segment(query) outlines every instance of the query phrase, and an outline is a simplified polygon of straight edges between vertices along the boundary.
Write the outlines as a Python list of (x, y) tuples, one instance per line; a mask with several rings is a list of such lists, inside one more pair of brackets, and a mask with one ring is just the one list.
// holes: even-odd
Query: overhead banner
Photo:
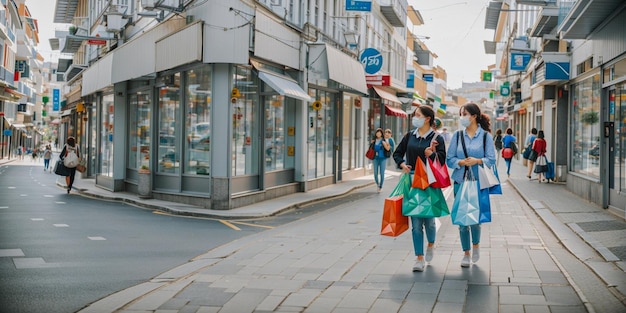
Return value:
[(350, 0), (346, 0), (346, 6), (345, 11), (350, 11), (371, 12), (371, 7), (372, 1), (370, 0), (362, 0), (358, 1)]
[(530, 61), (532, 54), (530, 53), (520, 53), (512, 52), (511, 55), (510, 70), (521, 71), (525, 71), (527, 66)]

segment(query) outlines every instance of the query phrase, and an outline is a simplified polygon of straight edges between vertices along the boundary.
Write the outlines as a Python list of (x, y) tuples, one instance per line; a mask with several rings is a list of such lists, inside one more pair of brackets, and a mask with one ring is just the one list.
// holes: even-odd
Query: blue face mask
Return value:
[(460, 118), (460, 122), (463, 127), (467, 127), (471, 124), (471, 120), (470, 122), (469, 116), (461, 116)]
[(417, 128), (421, 128), (424, 124), (425, 120), (425, 118), (419, 118), (414, 116), (412, 119), (412, 125)]

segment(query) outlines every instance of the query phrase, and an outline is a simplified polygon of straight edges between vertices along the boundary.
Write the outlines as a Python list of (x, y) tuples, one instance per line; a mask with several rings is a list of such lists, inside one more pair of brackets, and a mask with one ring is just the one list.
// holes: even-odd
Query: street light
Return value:
[(358, 51), (359, 39), (359, 33), (352, 31), (346, 31), (348, 32), (344, 32), (344, 37), (349, 48), (352, 49), (357, 49)]

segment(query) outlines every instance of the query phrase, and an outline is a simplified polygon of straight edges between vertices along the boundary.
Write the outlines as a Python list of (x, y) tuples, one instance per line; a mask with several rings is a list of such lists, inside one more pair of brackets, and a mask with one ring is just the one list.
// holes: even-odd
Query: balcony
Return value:
[(57, 0), (54, 14), (54, 18), (53, 22), (55, 23), (68, 24), (72, 23), (76, 12), (79, 0)]
[(579, 0), (575, 1), (561, 1), (561, 11), (557, 31), (561, 39), (585, 39), (594, 32), (596, 28), (600, 25), (623, 4), (623, 1), (609, 0)]
[(568, 53), (550, 52), (543, 52), (539, 61), (538, 61), (533, 74), (533, 86), (555, 85), (561, 83), (570, 79), (570, 57)]
[(383, 0), (379, 2), (381, 12), (390, 24), (395, 27), (404, 27), (407, 16), (407, 0)]
[(552, 33), (555, 28), (558, 24), (559, 14), (559, 8), (555, 6), (541, 8), (538, 14), (537, 19), (530, 33), (531, 37), (543, 37), (544, 35)]

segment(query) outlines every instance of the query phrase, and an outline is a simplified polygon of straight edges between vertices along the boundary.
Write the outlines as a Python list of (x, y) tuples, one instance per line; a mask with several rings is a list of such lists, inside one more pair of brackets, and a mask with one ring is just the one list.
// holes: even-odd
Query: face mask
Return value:
[(471, 124), (470, 120), (468, 116), (464, 116), (460, 117), (460, 122), (463, 127), (467, 127)]
[(425, 118), (419, 118), (414, 116), (412, 119), (412, 125), (417, 128), (421, 128), (424, 124), (425, 120)]

